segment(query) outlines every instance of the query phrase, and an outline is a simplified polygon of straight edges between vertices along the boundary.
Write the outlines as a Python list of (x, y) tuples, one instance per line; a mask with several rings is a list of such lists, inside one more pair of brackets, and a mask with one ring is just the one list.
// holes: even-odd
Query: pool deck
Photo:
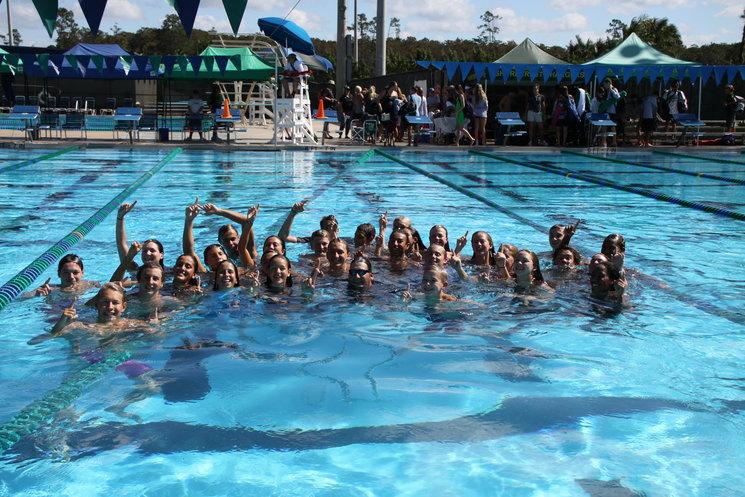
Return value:
[[(336, 131), (331, 132), (334, 138), (325, 140), (325, 144), (311, 144), (295, 145), (290, 142), (278, 141), (276, 145), (272, 142), (273, 126), (250, 126), (245, 130), (232, 135), (229, 145), (226, 141), (214, 142), (209, 141), (199, 142), (195, 133), (195, 141), (173, 140), (165, 142), (156, 141), (155, 132), (140, 132), (140, 139), (130, 143), (125, 133), (119, 132), (119, 138), (115, 139), (111, 131), (88, 131), (86, 140), (79, 138), (80, 132), (69, 132), (68, 138), (42, 138), (31, 141), (25, 140), (22, 132), (5, 130), (0, 130), (0, 148), (54, 149), (75, 146), (86, 148), (107, 148), (113, 146), (120, 148), (147, 149), (159, 148), (164, 149), (178, 147), (193, 150), (216, 150), (227, 151), (252, 150), (263, 151), (286, 150), (314, 150), (318, 151), (329, 150), (365, 151), (375, 147), (369, 145), (357, 144), (348, 139), (338, 139)], [(408, 146), (405, 141), (399, 143), (394, 147), (388, 147), (389, 150), (450, 150), (491, 149), (498, 148), (502, 151), (539, 153), (544, 152), (555, 152), (562, 149), (558, 147), (498, 146), (493, 143), (479, 147), (423, 144), (416, 147)], [(662, 145), (649, 149), (642, 149), (631, 146), (615, 148), (618, 152), (660, 149), (699, 151), (745, 151), (745, 146), (685, 146)], [(317, 125), (317, 137), (321, 135), (321, 127)]]

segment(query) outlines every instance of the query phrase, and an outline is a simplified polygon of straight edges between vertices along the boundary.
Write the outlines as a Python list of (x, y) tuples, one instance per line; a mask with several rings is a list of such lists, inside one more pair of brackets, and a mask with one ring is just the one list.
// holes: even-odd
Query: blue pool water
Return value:
[[(515, 299), (510, 289), (461, 284), (451, 276), (451, 291), (468, 301), (429, 310), (416, 300), (405, 306), (397, 292), (421, 277), (415, 270), (397, 281), (377, 262), (375, 297), (368, 301), (352, 300), (341, 285), (323, 277), (312, 301), (267, 302), (240, 291), (212, 296), (161, 323), (158, 335), (123, 340), (111, 349), (150, 365), (163, 390), (143, 392), (139, 383), (112, 369), (101, 371), (7, 452), (0, 462), (0, 495), (87, 495), (147, 496), (216, 495), (413, 496), (543, 496), (630, 495), (703, 497), (745, 495), (743, 324), (745, 320), (745, 223), (568, 177), (456, 151), (393, 151), (394, 157), (436, 176), (428, 177), (378, 154), (359, 164), (360, 152), (183, 152), (134, 193), (138, 206), (126, 217), (130, 240), (158, 237), (165, 245), (168, 264), (180, 253), (183, 208), (196, 198), (235, 210), (261, 203), (255, 226), (258, 240), (277, 231), (293, 202), (308, 197), (307, 212), (297, 216), (292, 232), (310, 234), (323, 214), (336, 213), (344, 237), (387, 210), (391, 218), (407, 214), (422, 234), (433, 224), (446, 224), (452, 242), (465, 231), (488, 230), (495, 240), (545, 252), (550, 225), (585, 220), (573, 242), (586, 257), (599, 250), (604, 235), (617, 231), (626, 237), (630, 305), (620, 314), (601, 313), (589, 303), (586, 280), (562, 282), (552, 299), (528, 303)], [(73, 152), (0, 175), (0, 284), (10, 278), (167, 155), (165, 151), (87, 150)], [(85, 364), (63, 339), (27, 346), (27, 340), (48, 329), (66, 303), (29, 299), (14, 301), (4, 312), (0, 351), (0, 423), (9, 421), (28, 405), (68, 385)], [(745, 186), (583, 157), (548, 154), (509, 154), (510, 159), (541, 163), (745, 214)], [(113, 213), (72, 250), (85, 258), (87, 279), (107, 280), (117, 265)], [(623, 153), (618, 158), (745, 180), (745, 160), (734, 154), (707, 155), (744, 161), (742, 165), (641, 153)], [(221, 218), (200, 216), (194, 224), (198, 250), (215, 241)], [(187, 351), (175, 348), (185, 339), (216, 338), (235, 347)], [(49, 151), (3, 151), (0, 167)], [(436, 180), (441, 179), (497, 204), (496, 209)], [(110, 409), (129, 397), (124, 416)], [(291, 245), (292, 260), (308, 249)], [(51, 268), (35, 284), (55, 275)]]

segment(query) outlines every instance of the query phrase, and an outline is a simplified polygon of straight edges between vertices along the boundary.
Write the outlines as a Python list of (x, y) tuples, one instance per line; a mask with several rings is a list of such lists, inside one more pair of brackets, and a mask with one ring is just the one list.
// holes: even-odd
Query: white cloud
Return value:
[(226, 16), (218, 18), (214, 16), (210, 15), (199, 14), (195, 19), (194, 26), (195, 29), (207, 30), (207, 31), (213, 28), (220, 33), (229, 33), (233, 31)]
[[(575, 9), (579, 9), (585, 7), (589, 7), (596, 6), (600, 4), (600, 0), (576, 0), (571, 3), (571, 7)], [(550, 5), (554, 8), (558, 10), (564, 10), (567, 6), (567, 2), (564, 0), (551, 0)]]
[[(387, 3), (386, 18), (396, 17), (402, 20), (402, 27), (405, 34), (433, 39), (443, 39), (455, 37), (467, 38), (475, 36), (478, 18), (475, 14), (475, 9), (470, 0), (421, 0), (416, 2), (416, 9), (412, 9), (412, 3), (408, 0), (392, 0)], [(375, 8), (369, 12), (368, 17), (375, 17)]]
[(553, 33), (565, 31), (578, 32), (585, 30), (588, 24), (587, 18), (584, 15), (577, 12), (570, 12), (558, 17), (550, 19), (540, 19), (532, 17), (525, 17), (519, 16), (513, 9), (507, 8), (499, 7), (491, 10), (493, 13), (501, 16), (500, 26), (502, 27), (500, 34), (507, 35), (522, 35), (537, 33)]
[(104, 19), (114, 21), (118, 21), (122, 19), (131, 20), (140, 20), (144, 18), (143, 13), (139, 5), (127, 0), (108, 0), (106, 8), (104, 12)]
[(302, 27), (313, 38), (331, 39), (335, 38), (335, 34), (336, 24), (329, 26), (319, 14), (312, 12), (308, 12), (295, 8), (287, 18)]
[(738, 18), (743, 12), (743, 6), (740, 4), (734, 4), (727, 7), (715, 14), (715, 17), (733, 17)]
[(692, 0), (622, 0), (617, 2), (612, 2), (608, 5), (607, 10), (610, 14), (616, 15), (620, 15), (631, 18), (638, 14), (644, 13), (647, 8), (654, 7), (663, 7), (666, 9), (670, 9), (674, 7), (681, 7), (690, 4)]

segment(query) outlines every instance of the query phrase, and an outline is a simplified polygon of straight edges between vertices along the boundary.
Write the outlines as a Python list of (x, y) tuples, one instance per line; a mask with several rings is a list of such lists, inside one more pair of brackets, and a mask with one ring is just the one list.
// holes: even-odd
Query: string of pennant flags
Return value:
[(224, 74), (229, 70), (241, 70), (241, 55), (223, 56), (194, 55), (114, 56), (57, 54), (0, 54), (0, 66), (4, 63), (11, 67), (21, 69), (25, 74), (46, 77), (65, 77), (72, 73), (76, 76), (90, 77), (103, 76), (115, 71), (122, 77), (134, 79), (151, 79), (159, 77), (169, 77), (177, 73), (196, 76), (200, 71)]
[(712, 78), (718, 86), (723, 80), (732, 83), (738, 75), (745, 81), (745, 66), (730, 65), (726, 66), (714, 66), (687, 64), (673, 65), (638, 65), (616, 66), (601, 64), (523, 64), (435, 61), (417, 61), (417, 65), (425, 69), (443, 70), (451, 81), (457, 75), (464, 79), (473, 74), (477, 81), (485, 77), (489, 82), (530, 79), (530, 81), (556, 79), (561, 80), (566, 79), (574, 82), (579, 80), (585, 83), (593, 77), (601, 78), (612, 76), (623, 82), (629, 79), (662, 79), (666, 84), (669, 79), (686, 79), (695, 80), (700, 78), (705, 82)]
[[(190, 37), (192, 32), (200, 0), (167, 0), (177, 13), (186, 34)], [(108, 0), (78, 0), (88, 25), (94, 36), (98, 33), (101, 20), (105, 11)], [(59, 0), (32, 0), (46, 30), (51, 38), (55, 29), (59, 4)], [(247, 0), (221, 0), (234, 34), (237, 34), (247, 5)]]

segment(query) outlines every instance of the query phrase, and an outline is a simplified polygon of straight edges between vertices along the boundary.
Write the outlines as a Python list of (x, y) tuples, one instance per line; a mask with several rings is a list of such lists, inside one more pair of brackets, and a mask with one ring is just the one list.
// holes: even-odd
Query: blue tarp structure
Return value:
[(116, 44), (86, 44), (82, 43), (76, 45), (63, 54), (34, 55), (32, 54), (20, 56), (24, 73), (30, 76), (54, 78), (84, 79), (152, 79), (157, 77), (157, 72), (153, 70), (148, 57), (142, 56), (134, 56)]

